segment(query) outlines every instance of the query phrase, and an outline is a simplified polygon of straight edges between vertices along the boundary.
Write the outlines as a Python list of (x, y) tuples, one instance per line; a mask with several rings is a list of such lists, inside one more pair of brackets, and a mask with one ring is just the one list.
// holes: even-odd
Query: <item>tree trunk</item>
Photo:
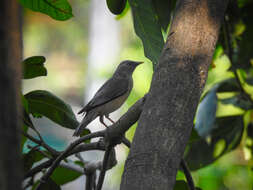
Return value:
[(21, 38), (21, 19), (20, 8), (16, 0), (9, 0), (11, 1), (2, 0), (0, 3), (0, 74), (0, 101), (1, 103), (0, 120), (0, 190), (16, 190), (21, 189), (21, 182), (22, 178), (20, 153), (19, 138), (19, 133), (18, 129), (20, 129), (19, 110), (20, 88), (21, 66), (22, 47)]
[(177, 4), (174, 17), (170, 31), (175, 33), (167, 40), (158, 64), (155, 68), (150, 90), (142, 113), (135, 134), (129, 155), (126, 162), (121, 185), (121, 190), (147, 190), (152, 189), (160, 190), (164, 189), (168, 190), (172, 190), (176, 179), (176, 174), (193, 126), (193, 121), (198, 103), (206, 80), (209, 67), (218, 37), (219, 30), (228, 1), (212, 0), (180, 0)]

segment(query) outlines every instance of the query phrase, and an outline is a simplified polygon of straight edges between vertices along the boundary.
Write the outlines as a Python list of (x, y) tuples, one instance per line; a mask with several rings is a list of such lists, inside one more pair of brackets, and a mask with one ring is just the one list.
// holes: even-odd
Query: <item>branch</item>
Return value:
[[(145, 100), (145, 96), (139, 100), (120, 118), (116, 123), (104, 130), (93, 133), (91, 133), (78, 139), (69, 145), (66, 149), (66, 150), (60, 153), (58, 151), (57, 157), (52, 160), (48, 160), (48, 161), (32, 169), (25, 177), (25, 178), (33, 175), (42, 170), (42, 169), (51, 166), (48, 170), (42, 177), (39, 184), (36, 189), (38, 190), (41, 186), (42, 184), (47, 182), (48, 179), (55, 169), (60, 163), (61, 161), (70, 155), (83, 151), (87, 151), (88, 148), (93, 149), (98, 148), (96, 143), (96, 145), (89, 146), (89, 144), (85, 145), (78, 145), (80, 144), (86, 140), (93, 138), (100, 137), (105, 137), (105, 144), (110, 144), (112, 147), (122, 142), (122, 140), (128, 147), (130, 143), (124, 136), (125, 132), (138, 120), (141, 113)], [(123, 136), (123, 140), (122, 139)]]
[(189, 186), (190, 190), (195, 190), (195, 187), (194, 182), (189, 169), (187, 166), (187, 164), (185, 160), (183, 158), (180, 163), (181, 166), (183, 170)]
[(103, 131), (99, 131), (97, 132), (91, 133), (80, 138), (75, 141), (68, 146), (66, 150), (59, 155), (54, 161), (50, 168), (49, 169), (43, 176), (40, 180), (40, 182), (36, 189), (37, 190), (39, 190), (40, 189), (42, 184), (47, 182), (48, 179), (51, 175), (55, 169), (63, 159), (67, 156), (70, 151), (78, 145), (86, 140), (88, 140), (92, 138), (100, 137), (104, 136), (104, 129)]
[[(70, 156), (79, 152), (94, 150), (105, 150), (105, 147), (103, 142), (102, 144), (99, 140), (99, 142), (95, 142), (87, 144), (83, 144), (76, 147), (70, 152), (69, 153), (67, 156)], [(25, 174), (24, 179), (28, 178), (29, 177), (33, 176), (42, 170), (42, 169), (50, 167), (50, 166), (53, 162), (54, 159), (50, 159), (52, 160), (47, 160), (47, 161), (40, 164), (31, 169), (28, 173)], [(61, 152), (57, 154), (59, 155), (63, 152)]]
[(104, 155), (103, 163), (101, 171), (99, 177), (97, 186), (96, 190), (101, 190), (104, 180), (105, 174), (106, 171), (109, 158), (112, 148), (112, 146), (108, 146), (108, 147)]
[(109, 144), (113, 146), (122, 142), (123, 141), (129, 148), (130, 143), (124, 136), (125, 132), (134, 124), (138, 121), (139, 118), (143, 108), (146, 98), (147, 95), (145, 95), (145, 96), (137, 101), (118, 121), (111, 126), (108, 127), (105, 132), (105, 140), (108, 147), (108, 143)]
[(39, 145), (43, 147), (54, 156), (58, 155), (60, 153), (45, 143), (42, 137), (39, 138), (42, 140), (39, 140), (26, 133), (22, 131), (22, 134), (30, 140)]
[(77, 165), (70, 164), (72, 165), (62, 162), (61, 161), (60, 166), (65, 168), (68, 169), (75, 171), (79, 173), (84, 174), (84, 172), (82, 168), (77, 166)]

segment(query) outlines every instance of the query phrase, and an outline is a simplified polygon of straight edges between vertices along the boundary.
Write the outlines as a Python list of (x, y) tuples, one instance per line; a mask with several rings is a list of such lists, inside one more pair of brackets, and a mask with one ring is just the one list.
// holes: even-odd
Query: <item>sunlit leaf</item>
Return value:
[(25, 7), (30, 9), (34, 11), (43, 13), (57, 20), (66, 20), (72, 17), (73, 17), (72, 10), (71, 6), (70, 5), (67, 0), (19, 0), (20, 3)]
[(129, 3), (131, 7), (133, 16), (135, 32), (139, 36), (143, 43), (145, 56), (150, 59), (153, 63), (153, 64), (157, 63), (163, 47), (164, 43), (160, 25), (158, 21), (158, 18), (155, 13), (152, 0), (129, 0)]
[(75, 117), (75, 116), (70, 106), (63, 101), (62, 100), (51, 93), (47, 91), (40, 90), (35, 91), (30, 92), (24, 96), (27, 100), (29, 105), (29, 109), (30, 113), (34, 114), (34, 113), (43, 115), (44, 116), (50, 119), (60, 125), (60, 126), (72, 129), (75, 129), (79, 124)]
[(243, 131), (243, 116), (232, 116), (230, 117), (225, 117), (217, 118), (215, 122), (213, 127), (211, 127), (212, 130), (210, 131), (208, 136), (197, 141), (193, 141), (190, 145), (190, 147), (185, 155), (185, 158), (191, 170), (196, 170), (210, 164), (219, 158), (226, 153), (236, 148), (239, 144), (241, 140)]

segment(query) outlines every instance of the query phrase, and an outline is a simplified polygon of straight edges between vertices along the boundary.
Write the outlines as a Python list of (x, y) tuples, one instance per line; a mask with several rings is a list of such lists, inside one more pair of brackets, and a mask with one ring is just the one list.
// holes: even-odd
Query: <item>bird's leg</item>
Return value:
[(102, 114), (99, 118), (99, 120), (107, 129), (108, 126), (104, 123), (104, 119)]
[(106, 118), (114, 124), (115, 123), (110, 117), (109, 119), (109, 114), (104, 116), (106, 117)]

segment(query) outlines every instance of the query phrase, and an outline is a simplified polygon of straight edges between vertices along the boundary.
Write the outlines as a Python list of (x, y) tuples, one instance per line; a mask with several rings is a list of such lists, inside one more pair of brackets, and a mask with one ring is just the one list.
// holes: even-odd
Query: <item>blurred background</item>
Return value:
[[(75, 114), (79, 111), (84, 104), (93, 96), (95, 91), (100, 87), (102, 83), (110, 77), (119, 63), (124, 60), (129, 59), (139, 61), (144, 61), (145, 63), (138, 67), (134, 73), (134, 87), (127, 101), (118, 112), (112, 114), (113, 120), (117, 120), (127, 109), (146, 93), (148, 92), (153, 72), (152, 63), (144, 56), (142, 43), (134, 32), (133, 24), (130, 10), (126, 9), (124, 15), (118, 16), (112, 15), (108, 9), (105, 1), (97, 0), (77, 0), (69, 2), (72, 5), (74, 17), (68, 21), (60, 22), (52, 19), (46, 15), (30, 11), (25, 8), (23, 33), (24, 47), (24, 58), (37, 55), (45, 56), (47, 60), (45, 65), (48, 71), (47, 77), (41, 77), (30, 80), (23, 81), (23, 90), (24, 94), (30, 91), (40, 89), (49, 91), (61, 98), (67, 103), (70, 104)], [(253, 162), (242, 143), (236, 150), (226, 154), (212, 164), (194, 172), (193, 175), (196, 185), (204, 190), (247, 190), (252, 189), (253, 181), (253, 173), (249, 166)], [(58, 126), (54, 123), (44, 117), (43, 119), (33, 120), (47, 142), (59, 150), (63, 150), (73, 139), (72, 136), (73, 130), (69, 130)], [(214, 57), (212, 68), (209, 73), (205, 91), (213, 87), (216, 83), (232, 76), (232, 73), (228, 71), (230, 63), (226, 55)], [(124, 166), (124, 162), (129, 150), (122, 145), (117, 145), (117, 155), (118, 165), (107, 173), (104, 189), (119, 189), (119, 186)], [(226, 105), (218, 104), (217, 115), (222, 116), (234, 114), (240, 114), (241, 110), (230, 105)], [(63, 186), (64, 190), (74, 188), (78, 189), (82, 187), (85, 182), (84, 176), (79, 179)], [(85, 159), (94, 161), (102, 159), (102, 153), (94, 152), (84, 154)], [(103, 128), (101, 124), (95, 121), (88, 127), (93, 131), (99, 130)], [(128, 131), (127, 138), (132, 139), (136, 125)], [(183, 174), (179, 171), (178, 179), (184, 178)], [(219, 46), (216, 50), (216, 54), (220, 54)], [(76, 116), (80, 121), (83, 116)]]

